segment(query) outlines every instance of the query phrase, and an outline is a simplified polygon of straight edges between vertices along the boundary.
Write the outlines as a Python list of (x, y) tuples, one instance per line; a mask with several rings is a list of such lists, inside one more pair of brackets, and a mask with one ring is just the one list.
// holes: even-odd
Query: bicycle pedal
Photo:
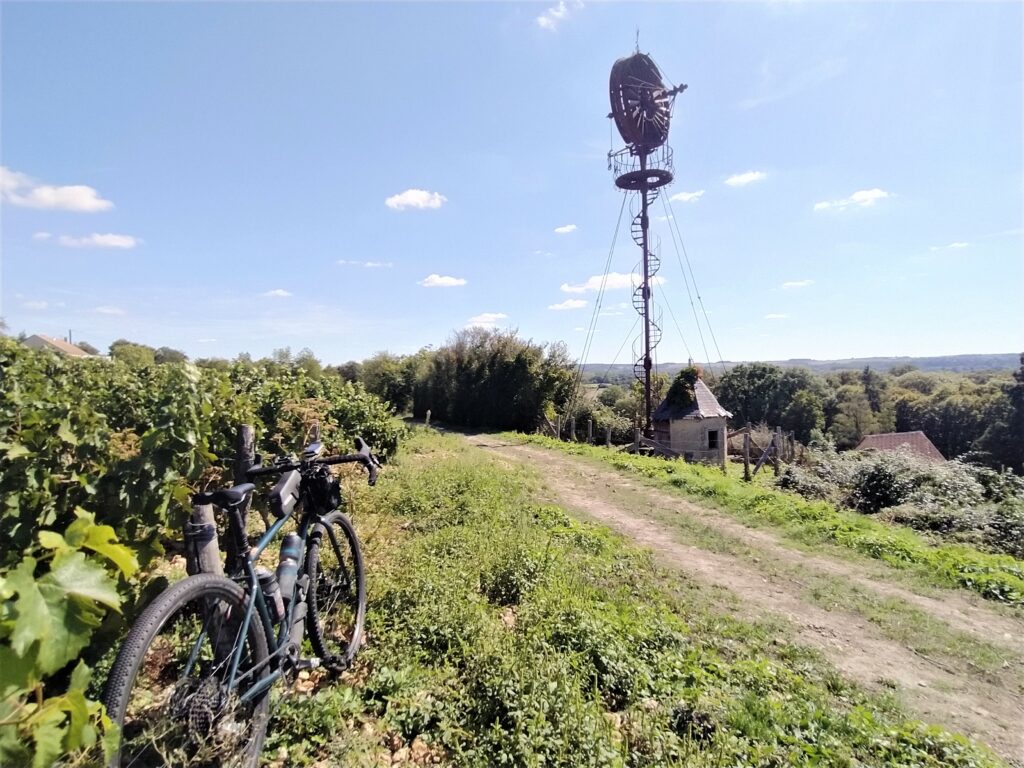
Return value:
[(317, 657), (304, 659), (302, 658), (296, 660), (294, 667), (297, 671), (307, 670), (319, 668), (321, 665), (321, 659)]

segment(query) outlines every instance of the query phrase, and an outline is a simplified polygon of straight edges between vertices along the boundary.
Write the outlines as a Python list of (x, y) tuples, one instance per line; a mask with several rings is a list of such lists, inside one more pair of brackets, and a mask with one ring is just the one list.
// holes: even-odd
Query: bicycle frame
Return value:
[[(241, 512), (236, 508), (228, 510), (229, 532), (247, 553), (241, 560), (242, 571), (229, 575), (236, 580), (247, 579), (249, 586), (246, 610), (237, 637), (246, 637), (255, 614), (258, 618), (270, 652), (265, 664), (276, 665), (271, 674), (262, 678), (238, 698), (241, 703), (254, 699), (268, 689), (285, 674), (284, 665), (280, 664), (282, 655), (290, 644), (292, 627), (300, 606), (305, 610), (306, 599), (298, 599), (308, 580), (303, 564), (288, 601), (288, 606), (276, 633), (264, 593), (259, 585), (256, 565), (263, 553), (294, 514), (294, 510), (275, 521), (254, 547), (248, 548), (248, 541)], [(297, 532), (301, 541), (300, 564), (304, 563), (308, 536), (312, 525), (319, 523), (323, 514), (332, 510), (322, 510), (316, 505), (308, 488), (303, 485), (300, 499), (301, 515)], [(233, 648), (227, 680), (227, 690), (233, 690), (247, 677), (260, 671), (262, 666), (248, 670), (242, 677), (237, 676), (245, 643), (236, 642)], [(186, 669), (190, 668), (204, 639), (205, 629), (197, 640)], [(338, 552), (339, 545), (332, 526), (325, 526), (332, 545)]]

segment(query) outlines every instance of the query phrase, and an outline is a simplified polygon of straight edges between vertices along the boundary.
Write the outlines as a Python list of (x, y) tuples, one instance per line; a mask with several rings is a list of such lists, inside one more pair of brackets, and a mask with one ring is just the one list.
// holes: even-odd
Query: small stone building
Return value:
[(655, 440), (680, 455), (687, 461), (725, 465), (727, 446), (727, 419), (733, 415), (724, 409), (701, 378), (698, 370), (691, 368), (682, 370), (673, 383), (665, 399), (652, 414)]

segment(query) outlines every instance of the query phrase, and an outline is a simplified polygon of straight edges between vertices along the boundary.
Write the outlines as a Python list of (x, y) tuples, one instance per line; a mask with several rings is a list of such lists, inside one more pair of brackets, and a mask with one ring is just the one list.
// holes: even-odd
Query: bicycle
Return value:
[[(186, 526), (186, 548), (190, 553), (190, 575), (160, 593), (134, 624), (111, 669), (102, 698), (109, 716), (120, 729), (120, 738), (110, 766), (256, 766), (269, 722), (269, 690), (279, 679), (293, 676), (300, 670), (323, 666), (335, 672), (348, 668), (362, 640), (366, 603), (362, 556), (353, 524), (341, 510), (340, 483), (327, 467), (357, 461), (367, 470), (371, 487), (376, 482), (378, 462), (361, 438), (356, 438), (357, 453), (321, 458), (322, 446), (318, 441), (306, 447), (300, 460), (284, 460), (247, 470), (249, 480), (278, 473), (281, 478), (267, 496), (275, 521), (251, 549), (242, 512), (256, 485), (249, 483), (192, 496), (193, 505), (213, 504), (227, 513), (228, 529), (237, 556), (228, 565), (228, 576), (201, 571), (202, 547), (219, 548), (213, 524)], [(256, 565), (260, 557), (298, 508), (302, 508), (296, 532), (284, 536), (277, 573)], [(301, 658), (303, 636), (307, 636), (317, 656)]]

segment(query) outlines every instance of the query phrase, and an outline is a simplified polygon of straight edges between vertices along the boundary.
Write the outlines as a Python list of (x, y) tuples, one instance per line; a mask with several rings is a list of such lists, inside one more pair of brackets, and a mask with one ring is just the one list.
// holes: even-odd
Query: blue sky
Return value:
[[(310, 347), (325, 363), (364, 358), (379, 350), (410, 353), (472, 323), (515, 328), (535, 341), (564, 341), (579, 355), (598, 295), (586, 285), (603, 272), (622, 200), (606, 167), (609, 138), (607, 76), (614, 59), (632, 53), (636, 33), (670, 80), (690, 85), (676, 104), (669, 142), (675, 151), (676, 181), (652, 211), (664, 262), (654, 301), (665, 309), (660, 361), (719, 358), (705, 327), (705, 355), (664, 215), (673, 210), (722, 356), (733, 360), (1018, 351), (1024, 347), (1024, 203), (1022, 171), (1022, 5), (1018, 3), (430, 3), (193, 4), (4, 2), (0, 7), (2, 84), (2, 314), (11, 330), (73, 336), (103, 348), (118, 337), (179, 348), (196, 357)], [(607, 290), (588, 361), (627, 362), (634, 320), (628, 287)], [(627, 276), (638, 262), (626, 219), (609, 270)]]

